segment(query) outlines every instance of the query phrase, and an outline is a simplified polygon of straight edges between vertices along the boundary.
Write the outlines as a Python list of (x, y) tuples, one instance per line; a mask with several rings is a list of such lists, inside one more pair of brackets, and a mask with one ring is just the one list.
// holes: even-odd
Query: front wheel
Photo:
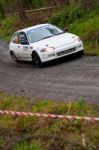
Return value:
[(79, 53), (79, 57), (82, 57), (84, 55), (84, 51), (80, 51)]
[(39, 68), (42, 67), (42, 63), (39, 56), (37, 55), (39, 54), (34, 53), (33, 55), (32, 53), (32, 58), (33, 64), (34, 66)]

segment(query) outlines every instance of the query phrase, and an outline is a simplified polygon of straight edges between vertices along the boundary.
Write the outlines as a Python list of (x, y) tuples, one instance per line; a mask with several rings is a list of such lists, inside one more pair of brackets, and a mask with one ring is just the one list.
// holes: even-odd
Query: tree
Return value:
[(4, 13), (3, 8), (1, 2), (0, 3), (0, 17), (1, 19), (4, 18)]
[(22, 22), (27, 23), (28, 19), (26, 15), (25, 10), (24, 1), (20, 0), (22, 1), (19, 0), (16, 0), (15, 2), (15, 6), (16, 10), (18, 13), (19, 17)]
[(98, 5), (99, 5), (99, 0), (80, 0), (81, 6), (82, 8), (88, 11), (94, 8)]

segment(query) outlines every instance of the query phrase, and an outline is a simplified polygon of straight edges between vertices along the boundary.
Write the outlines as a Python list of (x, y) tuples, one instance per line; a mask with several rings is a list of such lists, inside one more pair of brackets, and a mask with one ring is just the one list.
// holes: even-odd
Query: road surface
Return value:
[(81, 58), (73, 58), (69, 60), (56, 62), (52, 64), (48, 64), (44, 67), (39, 69), (40, 68), (34, 68), (31, 63), (26, 63), (17, 64), (13, 63), (9, 55), (8, 46), (5, 42), (0, 41), (0, 91), (4, 91), (17, 95), (21, 95), (29, 97), (36, 97), (42, 99), (50, 99), (62, 101), (62, 100), (66, 101), (77, 100), (82, 99), (82, 98), (89, 102), (99, 103), (99, 57), (94, 56), (94, 57), (89, 56), (91, 57), (84, 56)]

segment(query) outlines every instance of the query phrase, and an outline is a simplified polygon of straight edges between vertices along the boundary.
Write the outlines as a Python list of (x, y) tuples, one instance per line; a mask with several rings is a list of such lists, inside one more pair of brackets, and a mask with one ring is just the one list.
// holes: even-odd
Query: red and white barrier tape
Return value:
[(47, 114), (34, 113), (30, 112), (24, 112), (12, 111), (4, 110), (0, 110), (0, 114), (5, 115), (20, 116), (35, 116), (39, 117), (52, 118), (65, 119), (69, 121), (78, 120), (85, 121), (94, 122), (98, 122), (99, 120), (99, 118), (93, 117), (84, 117), (76, 116), (62, 115)]

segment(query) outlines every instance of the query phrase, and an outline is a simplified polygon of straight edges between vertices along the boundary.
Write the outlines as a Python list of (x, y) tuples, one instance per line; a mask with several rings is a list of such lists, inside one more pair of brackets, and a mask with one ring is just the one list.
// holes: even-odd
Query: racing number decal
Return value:
[(28, 46), (23, 46), (23, 50), (26, 51), (28, 50)]

